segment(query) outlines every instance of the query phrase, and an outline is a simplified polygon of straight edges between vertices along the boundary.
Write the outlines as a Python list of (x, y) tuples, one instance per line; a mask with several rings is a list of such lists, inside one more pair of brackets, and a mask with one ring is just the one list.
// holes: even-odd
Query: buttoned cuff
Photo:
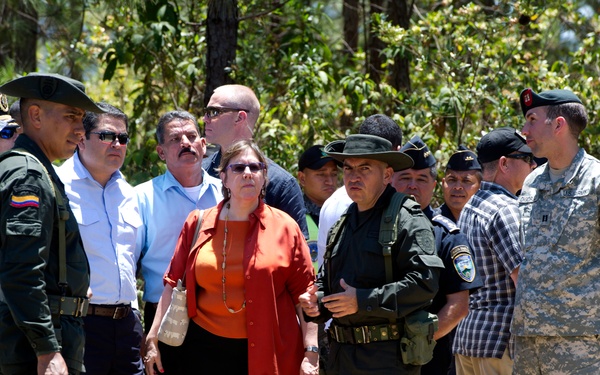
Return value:
[(37, 356), (51, 353), (60, 352), (61, 348), (57, 341), (55, 336), (48, 336), (50, 337), (39, 338), (34, 340), (30, 340), (30, 343), (33, 349)]

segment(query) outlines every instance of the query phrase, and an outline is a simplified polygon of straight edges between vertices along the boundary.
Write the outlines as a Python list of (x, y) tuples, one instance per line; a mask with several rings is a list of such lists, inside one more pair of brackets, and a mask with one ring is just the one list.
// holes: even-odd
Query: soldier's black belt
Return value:
[(77, 317), (81, 317), (86, 316), (88, 310), (89, 300), (84, 297), (70, 297), (64, 296), (48, 295), (48, 299), (51, 312), (54, 315), (67, 315)]
[(401, 330), (401, 326), (397, 324), (386, 324), (351, 327), (344, 327), (336, 325), (332, 323), (328, 331), (330, 338), (340, 343), (351, 344), (363, 344), (375, 342), (400, 339), (402, 333)]
[(110, 317), (113, 319), (122, 319), (126, 317), (130, 314), (131, 310), (131, 305), (100, 305), (90, 304), (86, 314), (89, 316), (97, 316)]

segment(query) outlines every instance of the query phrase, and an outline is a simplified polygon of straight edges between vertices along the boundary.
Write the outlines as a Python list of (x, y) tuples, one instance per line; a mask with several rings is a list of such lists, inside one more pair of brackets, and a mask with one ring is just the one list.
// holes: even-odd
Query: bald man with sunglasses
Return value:
[[(238, 140), (252, 139), (254, 134), (254, 128), (258, 120), (260, 112), (260, 104), (253, 90), (246, 86), (240, 85), (225, 85), (217, 88), (212, 95), (207, 106), (204, 111), (205, 133), (206, 141), (211, 144), (219, 145), (221, 149), (205, 159), (202, 164), (204, 169), (212, 176), (218, 178), (218, 169), (222, 152)], [(269, 184), (266, 191), (265, 202), (269, 205), (285, 212), (297, 222), (306, 238), (310, 238), (305, 215), (306, 211), (302, 192), (298, 183), (292, 175), (272, 160), (267, 157)]]

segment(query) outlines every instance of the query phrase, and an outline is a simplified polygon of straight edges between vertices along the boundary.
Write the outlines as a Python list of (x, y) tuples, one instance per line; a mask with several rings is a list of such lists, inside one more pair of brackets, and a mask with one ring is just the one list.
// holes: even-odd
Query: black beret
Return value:
[(543, 106), (563, 104), (566, 103), (577, 103), (582, 104), (581, 100), (570, 90), (561, 90), (561, 89), (545, 91), (536, 94), (530, 87), (521, 92), (520, 97), (520, 103), (524, 117), (530, 109)]
[(104, 112), (86, 95), (84, 85), (80, 82), (71, 78), (56, 74), (44, 73), (31, 73), (27, 75), (13, 80), (6, 83), (0, 87), (0, 93), (20, 98), (26, 98), (39, 99), (62, 104), (93, 112), (100, 113)]
[(408, 155), (414, 160), (414, 164), (411, 168), (418, 170), (432, 167), (436, 164), (436, 160), (427, 146), (419, 136), (415, 136), (403, 146), (400, 151)]
[(446, 169), (458, 171), (476, 170), (480, 170), (482, 169), (477, 159), (477, 155), (472, 151), (467, 148), (463, 145), (460, 145), (457, 150), (450, 158), (447, 164)]
[(320, 145), (314, 145), (309, 148), (303, 152), (299, 159), (298, 166), (299, 171), (302, 171), (306, 168), (317, 170), (324, 166), (327, 163), (335, 160), (323, 152), (324, 146)]
[(501, 156), (505, 156), (513, 152), (518, 151), (524, 153), (532, 153), (531, 149), (527, 146), (526, 141), (521, 134), (514, 129), (509, 127), (505, 127), (501, 128), (495, 129), (483, 136), (477, 146), (477, 151), (479, 162), (484, 163), (498, 160)]

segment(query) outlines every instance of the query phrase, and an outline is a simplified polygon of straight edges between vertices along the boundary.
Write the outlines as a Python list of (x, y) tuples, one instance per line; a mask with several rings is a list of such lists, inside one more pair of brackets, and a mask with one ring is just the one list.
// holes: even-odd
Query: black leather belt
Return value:
[(67, 315), (77, 317), (81, 317), (86, 316), (88, 309), (89, 300), (84, 297), (72, 297), (52, 295), (48, 295), (48, 301), (50, 309), (52, 314), (59, 315)]
[(402, 332), (400, 331), (401, 327), (399, 324), (384, 324), (353, 327), (345, 327), (332, 324), (331, 325), (328, 331), (330, 338), (340, 343), (351, 344), (363, 344), (375, 342), (400, 339)]
[(110, 317), (113, 319), (122, 319), (128, 316), (131, 311), (131, 305), (100, 305), (90, 304), (87, 313), (88, 316), (97, 316)]

